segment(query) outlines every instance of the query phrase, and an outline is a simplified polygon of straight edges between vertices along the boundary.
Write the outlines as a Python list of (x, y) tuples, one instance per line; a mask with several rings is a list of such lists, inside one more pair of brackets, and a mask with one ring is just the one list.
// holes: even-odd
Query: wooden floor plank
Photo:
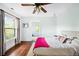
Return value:
[(27, 55), (28, 52), (32, 44), (32, 42), (21, 42), (20, 44), (16, 45), (10, 49), (5, 53), (5, 56), (23, 56)]

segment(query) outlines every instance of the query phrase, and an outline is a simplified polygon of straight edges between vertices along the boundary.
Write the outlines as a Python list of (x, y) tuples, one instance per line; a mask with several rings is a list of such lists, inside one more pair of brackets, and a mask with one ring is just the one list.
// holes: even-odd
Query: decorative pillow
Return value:
[(59, 41), (63, 43), (66, 39), (66, 37), (62, 36), (60, 36), (59, 39)]
[(70, 37), (72, 38), (68, 38), (64, 41), (66, 41), (66, 43), (71, 44), (73, 41), (78, 40), (77, 37)]
[(54, 35), (54, 37), (58, 40), (60, 40), (60, 35)]
[(79, 39), (74, 39), (73, 41), (72, 39), (71, 45), (75, 47), (75, 46), (79, 46)]
[(67, 38), (68, 39), (66, 36), (60, 35), (55, 35), (53, 36), (57, 38), (56, 39), (63, 43), (66, 43)]
[(70, 44), (71, 43), (71, 39), (70, 38), (66, 38), (63, 42), (63, 43), (67, 43)]
[(61, 35), (55, 35), (53, 36), (57, 38), (56, 39), (63, 43), (66, 38), (67, 37), (65, 37)]

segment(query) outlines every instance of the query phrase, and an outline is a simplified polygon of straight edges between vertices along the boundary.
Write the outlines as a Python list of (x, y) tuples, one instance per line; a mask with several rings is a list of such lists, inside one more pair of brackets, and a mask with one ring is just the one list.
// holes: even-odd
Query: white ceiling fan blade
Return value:
[(33, 15), (37, 10), (37, 7), (35, 7), (33, 11)]

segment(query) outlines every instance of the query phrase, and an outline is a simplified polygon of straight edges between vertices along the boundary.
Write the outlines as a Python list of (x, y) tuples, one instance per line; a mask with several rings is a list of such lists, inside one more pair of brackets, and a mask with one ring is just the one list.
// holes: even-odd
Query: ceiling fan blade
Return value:
[(36, 6), (33, 11), (33, 15), (37, 10)]
[(33, 10), (33, 14), (35, 14), (36, 10)]
[(42, 7), (41, 6), (41, 10), (45, 13), (48, 12)]
[(52, 3), (36, 3), (34, 4), (43, 5), (47, 5)]
[(33, 4), (20, 4), (23, 6), (36, 6)]

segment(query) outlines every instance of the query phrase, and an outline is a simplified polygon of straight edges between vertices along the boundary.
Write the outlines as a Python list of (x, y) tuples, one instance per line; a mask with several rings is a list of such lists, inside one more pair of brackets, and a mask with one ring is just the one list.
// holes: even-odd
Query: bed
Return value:
[[(48, 36), (38, 37), (35, 43), (33, 51), (34, 55), (43, 56), (78, 56), (79, 54), (79, 48), (78, 43), (79, 45), (79, 39), (78, 41), (79, 37), (78, 39), (79, 33), (78, 31), (64, 31), (62, 32), (63, 36), (61, 36), (61, 40), (59, 40), (59, 39), (55, 34), (55, 37)], [(69, 41), (64, 43), (65, 40)], [(62, 37), (65, 36), (65, 38)], [(67, 37), (68, 39), (69, 40), (66, 39)], [(74, 40), (71, 39), (74, 38)], [(64, 40), (63, 41), (63, 39), (64, 39)]]

